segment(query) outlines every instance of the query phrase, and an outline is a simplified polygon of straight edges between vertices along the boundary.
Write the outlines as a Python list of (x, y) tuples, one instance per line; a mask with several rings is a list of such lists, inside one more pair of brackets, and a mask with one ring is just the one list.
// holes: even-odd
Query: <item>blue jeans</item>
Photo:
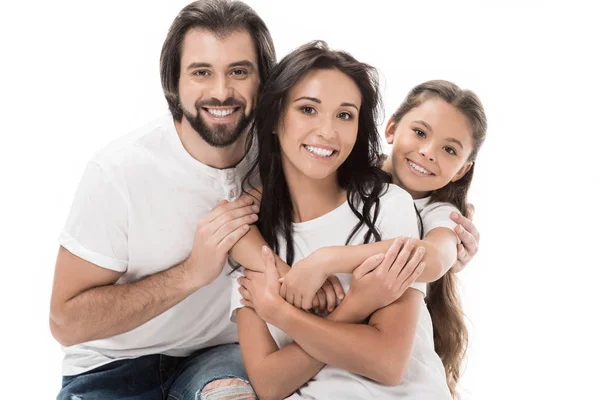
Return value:
[(200, 394), (205, 385), (217, 379), (236, 378), (248, 383), (248, 378), (244, 368), (238, 344), (228, 344), (201, 350), (188, 357), (174, 357), (163, 355), (149, 355), (134, 359), (116, 361), (79, 375), (63, 377), (63, 386), (56, 400), (200, 400)]

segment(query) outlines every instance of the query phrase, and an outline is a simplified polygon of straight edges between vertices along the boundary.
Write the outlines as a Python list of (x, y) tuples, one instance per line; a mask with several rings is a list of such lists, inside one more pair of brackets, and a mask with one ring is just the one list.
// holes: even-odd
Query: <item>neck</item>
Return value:
[(293, 222), (305, 222), (319, 217), (328, 213), (341, 205), (346, 199), (346, 191), (338, 186), (336, 175), (320, 180), (314, 180), (298, 174), (292, 174), (285, 171), (284, 172), (290, 193), (293, 210)]
[(202, 138), (191, 126), (184, 117), (181, 122), (174, 121), (175, 127), (181, 142), (186, 151), (196, 160), (208, 166), (219, 169), (224, 169), (233, 167), (241, 161), (245, 154), (246, 150), (245, 145), (247, 132), (242, 135), (236, 142), (229, 146), (222, 148), (215, 147), (205, 142)]
[(424, 192), (413, 190), (402, 183), (398, 177), (394, 172), (391, 161), (392, 157), (390, 155), (384, 162), (382, 166), (382, 171), (389, 173), (392, 177), (392, 182), (396, 185), (404, 189), (410, 194), (413, 199), (417, 199), (424, 198), (430, 195), (432, 192)]

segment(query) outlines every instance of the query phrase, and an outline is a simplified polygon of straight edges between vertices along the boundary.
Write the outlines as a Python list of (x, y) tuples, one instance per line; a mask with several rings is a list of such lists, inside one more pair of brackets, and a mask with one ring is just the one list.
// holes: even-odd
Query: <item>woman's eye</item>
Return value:
[(351, 114), (347, 112), (342, 112), (338, 114), (338, 117), (344, 120), (348, 120), (352, 119), (352, 114)]
[(455, 149), (449, 146), (445, 146), (444, 149), (447, 153), (453, 155), (457, 155), (457, 153)]
[(424, 137), (426, 136), (424, 132), (422, 130), (418, 129), (414, 128), (416, 129), (413, 129), (417, 136)]
[(315, 114), (316, 112), (316, 111), (313, 107), (307, 106), (303, 106), (305, 107), (301, 107), (301, 111), (305, 114)]

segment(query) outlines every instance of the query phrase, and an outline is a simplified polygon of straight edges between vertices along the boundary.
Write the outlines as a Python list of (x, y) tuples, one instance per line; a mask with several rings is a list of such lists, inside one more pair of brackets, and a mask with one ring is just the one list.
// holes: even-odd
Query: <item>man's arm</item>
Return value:
[(232, 203), (222, 202), (198, 223), (191, 252), (188, 258), (179, 264), (159, 273), (151, 275), (135, 283), (115, 285), (122, 273), (100, 267), (73, 254), (62, 246), (59, 251), (56, 264), (50, 314), (50, 328), (55, 339), (64, 346), (70, 346), (88, 341), (102, 339), (127, 332), (156, 317), (180, 302), (192, 293), (215, 280), (222, 271), (229, 249), (249, 230), (249, 224), (256, 220), (255, 211), (244, 198)]

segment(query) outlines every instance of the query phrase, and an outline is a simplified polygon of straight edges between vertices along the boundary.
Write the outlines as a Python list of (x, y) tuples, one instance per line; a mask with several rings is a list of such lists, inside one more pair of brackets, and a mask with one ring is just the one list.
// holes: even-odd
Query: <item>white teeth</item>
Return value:
[(208, 112), (212, 115), (219, 118), (222, 118), (232, 114), (235, 110), (234, 108), (230, 109), (207, 109)]
[(335, 150), (328, 150), (316, 147), (305, 145), (304, 147), (310, 152), (317, 155), (327, 157), (332, 155), (334, 151)]
[(411, 161), (408, 161), (409, 165), (416, 170), (424, 174), (426, 174), (431, 175), (432, 173), (423, 168), (416, 164)]

